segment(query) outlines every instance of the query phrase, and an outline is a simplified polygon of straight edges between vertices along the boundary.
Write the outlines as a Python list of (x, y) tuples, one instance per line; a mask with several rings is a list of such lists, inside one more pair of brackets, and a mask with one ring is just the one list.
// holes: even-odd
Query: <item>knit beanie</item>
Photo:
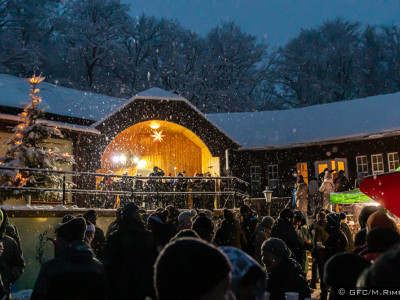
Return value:
[(271, 254), (280, 259), (286, 259), (290, 257), (291, 253), (290, 249), (288, 247), (285, 242), (278, 238), (270, 238), (263, 243), (261, 248), (263, 252), (266, 252)]
[(66, 214), (68, 215), (65, 215), (62, 219), (61, 223), (65, 223), (75, 218), (74, 217), (74, 216), (70, 214)]
[(341, 220), (339, 214), (335, 213), (331, 213), (326, 216), (327, 221), (327, 228), (331, 228), (338, 229), (340, 228), (340, 224)]
[(280, 212), (279, 217), (282, 219), (284, 219), (288, 221), (292, 221), (293, 217), (294, 219), (294, 214), (292, 210), (285, 208), (287, 209), (284, 209)]
[(365, 206), (361, 211), (358, 218), (359, 223), (361, 228), (365, 228), (366, 226), (367, 221), (370, 215), (377, 211), (379, 209), (375, 206)]
[(86, 230), (86, 222), (84, 218), (80, 217), (76, 218), (74, 218), (71, 220), (65, 223), (60, 224), (55, 230), (58, 236), (59, 236), (68, 242), (71, 242), (76, 240), (81, 241), (85, 238), (84, 237)]
[(389, 217), (388, 218), (387, 214), (381, 211), (377, 211), (372, 214), (369, 217), (366, 224), (367, 230), (369, 233), (372, 229), (377, 228), (389, 228), (397, 231), (397, 228), (394, 221)]
[(342, 253), (336, 255), (332, 257), (327, 261), (325, 265), (324, 276), (324, 282), (329, 286), (335, 288), (351, 288), (356, 287), (357, 280), (360, 275), (364, 270), (370, 266), (370, 262), (358, 255), (349, 253)]
[(168, 244), (167, 244), (158, 257), (154, 266), (154, 286), (158, 300), (176, 300), (199, 299), (210, 291), (224, 279), (231, 271), (231, 265), (227, 257), (221, 251), (211, 244), (198, 239), (190, 238), (180, 238)]
[(269, 216), (266, 216), (262, 218), (261, 223), (261, 224), (267, 228), (271, 228), (272, 227), (274, 223), (274, 219), (273, 218)]
[(188, 211), (185, 211), (181, 213), (178, 217), (178, 222), (181, 223), (191, 222), (192, 220), (197, 214), (196, 210), (192, 210)]
[(204, 215), (200, 215), (202, 216), (197, 217), (194, 222), (192, 226), (192, 230), (196, 231), (201, 237), (201, 232), (208, 233), (212, 233), (214, 230), (214, 224), (212, 220), (208, 217)]

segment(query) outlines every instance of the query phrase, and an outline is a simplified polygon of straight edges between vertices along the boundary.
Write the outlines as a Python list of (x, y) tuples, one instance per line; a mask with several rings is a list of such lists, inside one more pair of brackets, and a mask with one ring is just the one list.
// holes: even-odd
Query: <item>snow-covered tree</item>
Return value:
[[(29, 171), (19, 171), (18, 168), (34, 168), (55, 170), (61, 164), (73, 164), (74, 160), (72, 156), (67, 153), (61, 153), (59, 149), (55, 147), (49, 147), (47, 143), (49, 139), (53, 136), (61, 138), (63, 137), (59, 129), (49, 125), (43, 120), (45, 108), (38, 108), (42, 102), (37, 85), (44, 80), (44, 77), (34, 75), (29, 81), (31, 86), (30, 93), (30, 102), (25, 107), (23, 111), (20, 115), (21, 121), (18, 125), (13, 128), (13, 134), (6, 144), (8, 147), (5, 157), (0, 157), (0, 166), (16, 168), (15, 170), (10, 170), (0, 169), (0, 185), (11, 187), (36, 187), (49, 188), (60, 187), (62, 180), (62, 176), (54, 173), (48, 173)], [(1, 195), (4, 197), (11, 195), (21, 196), (28, 193), (35, 194), (35, 192), (24, 190), (2, 190)]]

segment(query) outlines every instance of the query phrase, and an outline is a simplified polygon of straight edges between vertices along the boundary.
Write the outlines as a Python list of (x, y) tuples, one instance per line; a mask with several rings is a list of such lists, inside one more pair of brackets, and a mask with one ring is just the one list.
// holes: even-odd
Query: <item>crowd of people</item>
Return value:
[[(320, 299), (340, 299), (339, 288), (360, 288), (399, 287), (396, 275), (400, 273), (398, 258), (400, 254), (400, 237), (396, 224), (382, 207), (365, 206), (359, 216), (360, 229), (354, 236), (346, 222), (346, 214), (340, 214), (321, 208), (308, 226), (306, 216), (303, 211), (284, 208), (276, 219), (269, 216), (258, 218), (249, 206), (243, 205), (238, 214), (232, 210), (224, 209), (222, 217), (208, 210), (180, 210), (171, 205), (149, 212), (130, 202), (116, 211), (116, 219), (103, 231), (97, 224), (97, 211), (91, 210), (79, 216), (65, 215), (54, 229), (54, 257), (43, 264), (37, 277), (31, 297), (32, 300), (45, 299), (194, 299), (210, 300), (227, 299), (285, 299), (287, 293), (296, 293), (299, 299), (309, 298), (320, 282)], [(17, 228), (8, 222), (7, 214), (1, 210), (0, 219), (1, 246), (0, 251), (1, 299), (9, 299), (11, 286), (24, 272), (24, 263)], [(311, 252), (311, 262), (307, 254)]]
[[(98, 207), (113, 208), (122, 207), (133, 199), (137, 203), (143, 203), (146, 208), (149, 209), (160, 204), (164, 207), (172, 203), (181, 210), (189, 207), (188, 198), (188, 194), (184, 194), (166, 195), (161, 192), (175, 192), (179, 193), (188, 192), (192, 192), (193, 207), (197, 209), (214, 209), (214, 195), (194, 194), (197, 192), (215, 192), (215, 180), (211, 179), (211, 173), (207, 172), (203, 174), (196, 172), (193, 176), (197, 179), (186, 179), (186, 171), (176, 173), (177, 179), (170, 179), (172, 174), (167, 174), (162, 170), (155, 166), (148, 177), (165, 177), (162, 179), (156, 178), (154, 179), (150, 178), (146, 180), (141, 179), (141, 174), (136, 175), (137, 178), (128, 177), (128, 170), (120, 177), (105, 176), (98, 185), (98, 189), (105, 191), (123, 191), (127, 193), (118, 195), (112, 193), (104, 194), (98, 198)], [(136, 194), (134, 193), (149, 192), (147, 195)]]

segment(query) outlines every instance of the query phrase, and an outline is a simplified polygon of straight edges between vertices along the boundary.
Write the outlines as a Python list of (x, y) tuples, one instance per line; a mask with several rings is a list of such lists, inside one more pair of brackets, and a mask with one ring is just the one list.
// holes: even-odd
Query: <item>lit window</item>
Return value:
[(394, 152), (392, 153), (388, 153), (388, 168), (389, 172), (395, 171), (399, 166), (399, 161), (398, 152)]
[(308, 184), (308, 172), (307, 163), (298, 163), (297, 166), (297, 173), (298, 175), (302, 175), (304, 180), (304, 182)]
[(379, 174), (384, 173), (384, 167), (383, 158), (382, 154), (374, 154), (376, 155), (371, 155), (372, 170), (372, 174), (375, 175)]

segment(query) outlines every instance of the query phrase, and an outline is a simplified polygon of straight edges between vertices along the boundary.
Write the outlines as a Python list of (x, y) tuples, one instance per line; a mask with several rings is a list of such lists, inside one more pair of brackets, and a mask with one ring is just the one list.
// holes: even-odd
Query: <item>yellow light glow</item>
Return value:
[(41, 74), (38, 76), (33, 75), (32, 78), (29, 79), (29, 81), (31, 84), (36, 85), (41, 82), (45, 79), (45, 77), (41, 77)]
[(41, 217), (43, 218), (38, 218), (36, 219), (40, 222), (43, 222), (47, 221), (47, 218)]
[(138, 169), (139, 167), (140, 169), (145, 168), (146, 165), (146, 161), (144, 160), (140, 160), (137, 165)]
[(151, 128), (155, 130), (159, 128), (161, 126), (157, 123), (152, 123), (150, 126)]
[(154, 138), (154, 140), (152, 141), (156, 142), (156, 141), (160, 142), (164, 139), (162, 138), (166, 136), (164, 135), (162, 135), (162, 131), (159, 132), (155, 131), (154, 130), (154, 134), (150, 136)]

